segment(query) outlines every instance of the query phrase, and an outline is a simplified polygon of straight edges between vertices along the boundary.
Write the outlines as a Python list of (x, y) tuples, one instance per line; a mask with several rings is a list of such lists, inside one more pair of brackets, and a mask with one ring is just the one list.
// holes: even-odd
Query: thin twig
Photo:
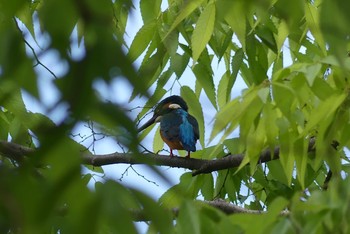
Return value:
[(17, 28), (20, 32), (22, 36), (22, 38), (24, 42), (32, 52), (33, 55), (36, 61), (36, 65), (35, 63), (34, 67), (38, 65), (42, 66), (45, 69), (56, 79), (57, 79), (57, 76), (45, 65), (40, 61), (35, 51), (35, 50), (25, 38), (23, 33), (19, 26), (17, 21), (15, 17), (13, 19)]
[(133, 166), (130, 165), (130, 167), (134, 172), (135, 174), (143, 179), (149, 183), (151, 183), (159, 187), (159, 185), (154, 181), (148, 179), (143, 175), (136, 171)]

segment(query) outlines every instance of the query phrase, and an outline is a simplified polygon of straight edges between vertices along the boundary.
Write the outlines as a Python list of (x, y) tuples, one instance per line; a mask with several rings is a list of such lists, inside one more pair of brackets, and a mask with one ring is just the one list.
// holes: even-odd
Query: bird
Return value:
[(199, 128), (197, 120), (193, 116), (188, 113), (188, 108), (187, 104), (182, 97), (176, 95), (172, 95), (162, 100), (156, 107), (154, 111), (153, 117), (138, 129), (138, 133), (155, 123), (160, 122), (160, 135), (163, 141), (169, 146), (170, 150), (170, 157), (174, 156), (173, 151), (174, 149), (181, 150), (186, 150), (188, 153), (186, 158), (190, 158), (190, 152), (196, 152), (196, 143), (199, 138)]

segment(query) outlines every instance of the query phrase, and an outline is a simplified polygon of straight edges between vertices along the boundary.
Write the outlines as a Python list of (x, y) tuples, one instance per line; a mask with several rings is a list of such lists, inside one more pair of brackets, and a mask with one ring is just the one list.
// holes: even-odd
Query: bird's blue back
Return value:
[(190, 115), (182, 109), (177, 109), (165, 115), (161, 118), (160, 127), (164, 137), (171, 141), (180, 141), (182, 144), (185, 150), (194, 152), (196, 149), (196, 142), (199, 137), (198, 132), (198, 124), (196, 120)]

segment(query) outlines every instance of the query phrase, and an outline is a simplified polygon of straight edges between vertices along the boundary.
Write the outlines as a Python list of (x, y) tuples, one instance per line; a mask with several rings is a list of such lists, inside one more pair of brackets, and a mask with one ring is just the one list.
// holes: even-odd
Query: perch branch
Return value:
[[(193, 171), (192, 175), (194, 176), (205, 173), (211, 173), (211, 172), (225, 169), (238, 167), (241, 163), (244, 157), (244, 154), (236, 154), (217, 159), (210, 160), (179, 157), (170, 157), (165, 155), (161, 155), (149, 153), (144, 154), (132, 153), (117, 153), (98, 155), (83, 153), (82, 158), (82, 163), (87, 165), (100, 166), (114, 164), (128, 164), (132, 165), (137, 164), (147, 164), (151, 165), (175, 167), (189, 169)], [(13, 143), (4, 141), (0, 141), (0, 154), (15, 160), (20, 160), (24, 157), (35, 152), (36, 150)], [(259, 163), (267, 162), (279, 158), (279, 153), (280, 149), (277, 145), (273, 151), (269, 150), (264, 150), (260, 155)], [(309, 151), (314, 150), (315, 139), (313, 137), (309, 143)]]
[(34, 153), (35, 151), (36, 150), (25, 146), (23, 146), (15, 143), (4, 141), (0, 141), (0, 155), (4, 156), (11, 159), (18, 161), (22, 161), (24, 157), (24, 156), (28, 156)]

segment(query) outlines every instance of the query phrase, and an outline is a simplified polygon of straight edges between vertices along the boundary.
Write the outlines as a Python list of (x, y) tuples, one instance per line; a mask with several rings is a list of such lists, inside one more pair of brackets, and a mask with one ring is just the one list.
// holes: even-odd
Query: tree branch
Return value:
[[(151, 153), (145, 154), (137, 155), (129, 153), (130, 154), (120, 153), (112, 153), (114, 154), (96, 155), (85, 155), (83, 158), (83, 163), (85, 164), (97, 166), (122, 163), (131, 164), (142, 164), (146, 163), (152, 165), (166, 166), (184, 168), (188, 169), (193, 170), (192, 175), (195, 176), (201, 174), (210, 173), (214, 171), (222, 170), (230, 168), (234, 168), (239, 166), (243, 160), (245, 154), (239, 154), (229, 155), (223, 158), (210, 160), (179, 157), (170, 157), (165, 155), (149, 154)], [(262, 163), (277, 159), (279, 158), (279, 153), (280, 149), (277, 145), (273, 151), (273, 155), (271, 154), (271, 150), (264, 150), (260, 155), (259, 163)], [(309, 146), (308, 150), (309, 152), (314, 150), (315, 139), (313, 137), (309, 142)]]
[[(252, 214), (263, 214), (269, 212), (267, 211), (257, 210), (253, 210), (240, 207), (231, 203), (229, 203), (222, 199), (215, 199), (217, 200), (209, 201), (196, 201), (205, 204), (207, 204), (222, 211), (224, 213), (228, 215), (241, 213)], [(149, 217), (147, 217), (147, 213), (146, 213), (142, 210), (132, 210), (131, 213), (134, 221), (150, 221)], [(174, 218), (178, 217), (180, 211), (179, 208), (172, 208), (171, 211), (173, 215)], [(283, 211), (279, 214), (284, 216), (289, 214), (289, 212), (287, 211)]]
[(24, 157), (24, 156), (28, 156), (34, 153), (35, 151), (36, 150), (25, 146), (23, 146), (15, 143), (4, 141), (0, 141), (0, 155), (4, 156), (17, 161), (22, 161)]
[[(82, 163), (87, 165), (100, 166), (114, 164), (128, 164), (132, 165), (137, 164), (144, 164), (173, 167), (184, 168), (192, 170), (192, 175), (194, 176), (205, 173), (211, 173), (211, 172), (225, 169), (238, 167), (243, 160), (245, 154), (236, 154), (217, 159), (210, 160), (179, 157), (171, 157), (164, 155), (153, 154), (149, 153), (145, 154), (131, 153), (117, 153), (98, 155), (93, 155), (90, 153), (83, 153), (82, 158)], [(15, 160), (20, 160), (24, 157), (35, 152), (36, 150), (13, 143), (4, 141), (0, 141), (0, 154)], [(278, 146), (274, 149), (272, 154), (271, 150), (264, 150), (260, 155), (259, 163), (262, 163), (277, 159), (279, 158), (279, 153), (280, 149)], [(314, 150), (315, 139), (311, 138), (309, 144), (309, 152)]]
[(222, 199), (215, 199), (217, 200), (210, 201), (206, 201), (203, 203), (206, 203), (220, 210), (226, 214), (230, 215), (231, 214), (241, 213), (258, 214), (266, 213), (266, 211), (258, 210), (254, 210), (243, 208), (239, 206), (229, 203)]
[[(161, 155), (148, 153), (146, 154), (136, 155), (132, 153), (111, 153), (113, 154), (95, 155), (83, 155), (83, 163), (89, 165), (98, 166), (123, 163), (128, 164), (146, 164), (153, 165), (174, 167), (183, 168), (189, 169), (193, 171), (192, 175), (194, 176), (205, 173), (209, 173), (215, 171), (231, 168), (238, 167), (244, 158), (244, 154), (229, 155), (223, 158), (212, 160), (199, 159), (179, 157), (170, 157), (165, 155)], [(260, 163), (267, 162), (278, 158), (279, 154), (279, 147), (275, 147), (273, 158), (271, 156), (271, 152), (268, 150), (263, 151), (260, 157)]]

